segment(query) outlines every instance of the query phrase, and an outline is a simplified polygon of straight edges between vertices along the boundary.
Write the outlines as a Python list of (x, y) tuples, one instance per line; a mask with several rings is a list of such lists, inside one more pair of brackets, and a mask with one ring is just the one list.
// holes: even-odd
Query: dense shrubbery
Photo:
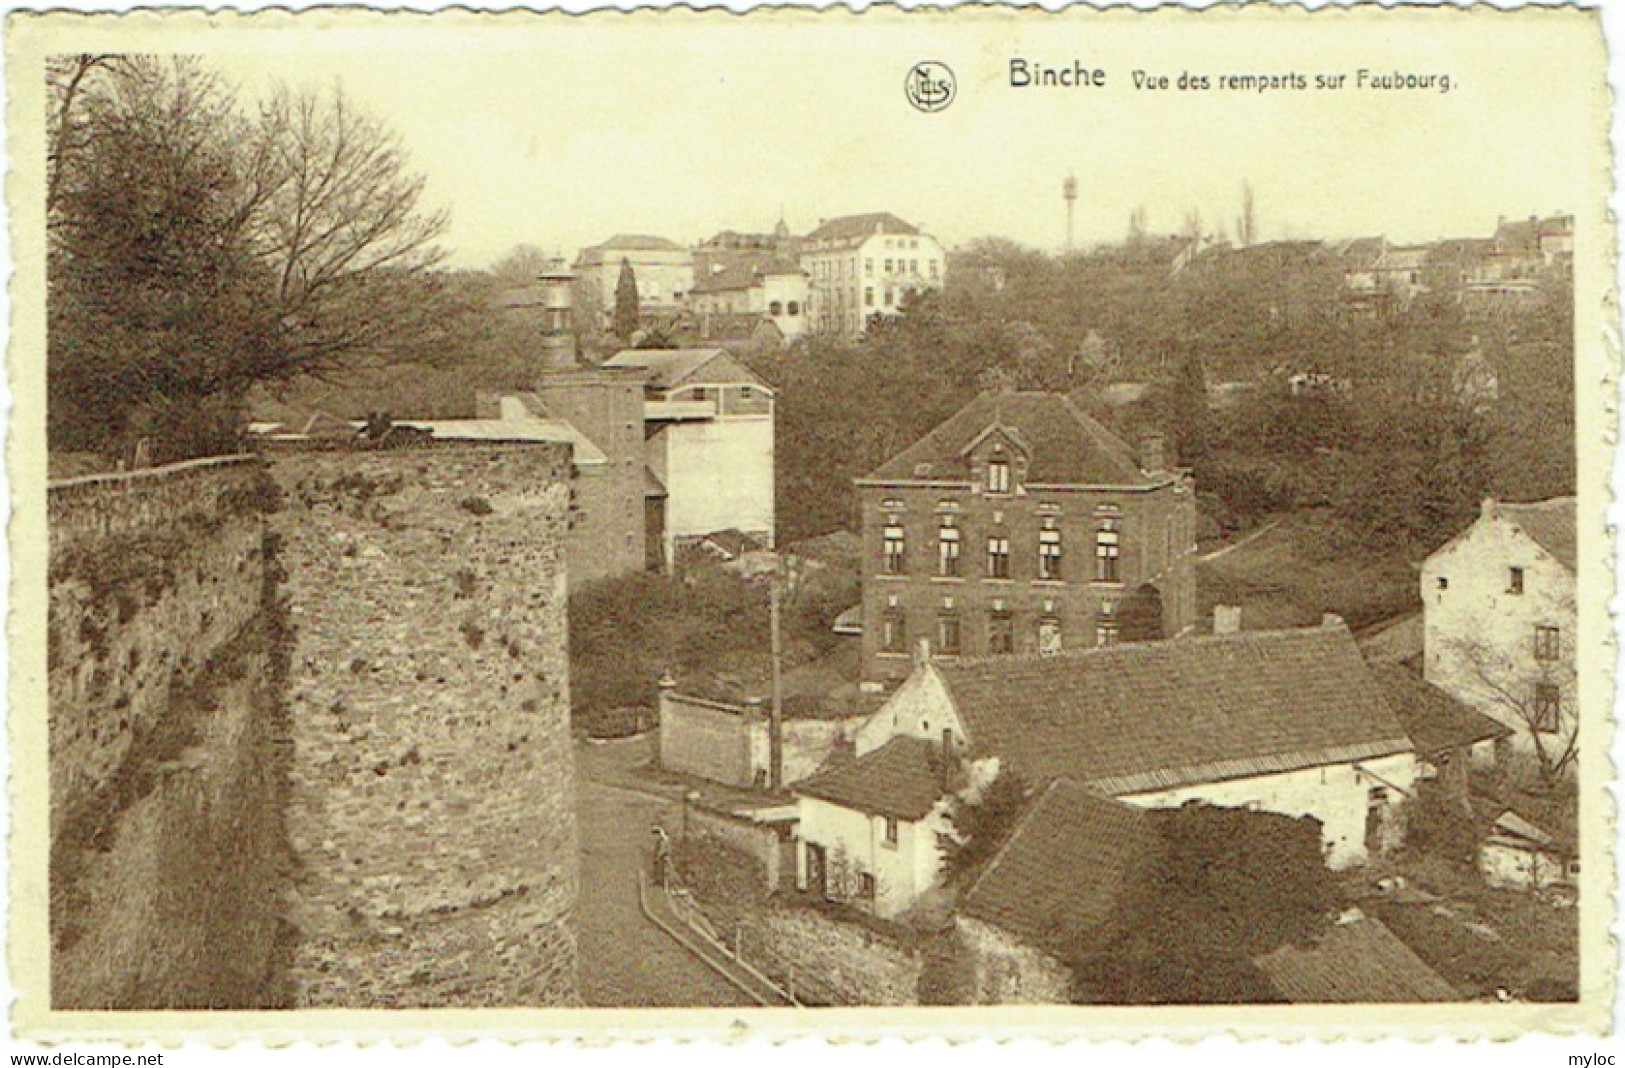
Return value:
[(1091, 939), (1070, 956), (1079, 1000), (1116, 1003), (1199, 1003), (1272, 1001), (1276, 996), (1251, 961), (1283, 944), (1306, 942), (1317, 934), (1341, 902), (1334, 881), (1323, 862), (1319, 822), (1314, 820), (1192, 803), (1176, 809), (1152, 813), (1163, 847), (1144, 885), (1128, 895), (1106, 939)]

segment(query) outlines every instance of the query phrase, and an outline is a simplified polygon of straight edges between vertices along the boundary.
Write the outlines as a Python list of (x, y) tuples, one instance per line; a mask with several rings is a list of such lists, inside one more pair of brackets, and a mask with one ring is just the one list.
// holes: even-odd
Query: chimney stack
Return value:
[(569, 369), (577, 365), (577, 348), (573, 325), (573, 303), (575, 276), (571, 274), (562, 259), (554, 259), (538, 278), (543, 316), (541, 342), (544, 367), (549, 370)]
[(1215, 635), (1238, 634), (1242, 628), (1242, 607), (1238, 605), (1219, 604), (1214, 606), (1213, 631)]
[(1153, 433), (1141, 437), (1139, 451), (1139, 466), (1145, 473), (1159, 473), (1167, 470), (1165, 455), (1165, 436)]
[(952, 773), (954, 761), (953, 736), (951, 728), (944, 728), (941, 733), (940, 772), (940, 784), (942, 793), (947, 794), (952, 789)]
[(1346, 623), (1342, 616), (1336, 613), (1328, 612), (1324, 612), (1322, 617), (1321, 626), (1324, 629), (1333, 629), (1346, 627)]

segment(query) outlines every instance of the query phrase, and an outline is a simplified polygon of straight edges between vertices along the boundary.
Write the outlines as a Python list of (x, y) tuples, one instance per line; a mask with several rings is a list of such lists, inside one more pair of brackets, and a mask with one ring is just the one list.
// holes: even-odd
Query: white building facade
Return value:
[(682, 308), (694, 283), (693, 259), (690, 250), (668, 239), (652, 235), (620, 234), (599, 245), (582, 248), (573, 269), (576, 276), (577, 302), (580, 306), (597, 308), (606, 318), (613, 313), (617, 288), (624, 263), (630, 264), (637, 284), (640, 314), (655, 315), (674, 314)]
[(726, 530), (736, 530), (772, 547), (775, 543), (775, 463), (774, 394), (767, 384), (722, 349), (686, 350), (625, 350), (606, 362), (605, 367), (646, 367), (650, 374), (644, 398), (645, 452), (648, 472), (663, 493), (663, 507), (654, 520), (668, 570), (674, 561), (677, 549), (686, 541)]
[(1424, 678), (1465, 704), (1510, 728), (1513, 751), (1546, 765), (1549, 771), (1572, 772), (1577, 715), (1577, 635), (1575, 498), (1561, 498), (1529, 504), (1513, 504), (1486, 499), (1475, 523), (1423, 561), (1419, 590), (1424, 606)]
[(897, 315), (910, 293), (943, 287), (946, 270), (946, 254), (938, 241), (913, 225), (889, 213), (876, 213), (826, 220), (803, 240), (800, 264), (810, 281), (810, 331), (847, 340), (860, 337), (871, 315)]

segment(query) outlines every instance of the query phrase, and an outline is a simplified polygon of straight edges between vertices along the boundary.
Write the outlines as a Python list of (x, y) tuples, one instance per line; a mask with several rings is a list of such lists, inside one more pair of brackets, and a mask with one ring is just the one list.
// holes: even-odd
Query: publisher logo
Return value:
[(957, 88), (955, 76), (949, 67), (942, 63), (933, 61), (916, 63), (908, 72), (905, 82), (905, 95), (912, 106), (923, 112), (938, 112), (948, 107), (955, 97)]

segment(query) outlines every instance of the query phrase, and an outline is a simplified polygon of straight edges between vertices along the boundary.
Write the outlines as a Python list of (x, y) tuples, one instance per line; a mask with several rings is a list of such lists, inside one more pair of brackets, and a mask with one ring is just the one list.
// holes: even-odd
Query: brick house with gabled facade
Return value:
[(986, 392), (923, 438), (856, 483), (862, 513), (863, 677), (869, 684), (893, 685), (908, 674), (915, 642), (927, 638), (936, 657), (1046, 653), (1177, 634), (1193, 623), (1196, 611), (1194, 557), (1196, 516), (1193, 480), (1166, 464), (1159, 441), (1151, 438), (1138, 453), (1060, 393)]

